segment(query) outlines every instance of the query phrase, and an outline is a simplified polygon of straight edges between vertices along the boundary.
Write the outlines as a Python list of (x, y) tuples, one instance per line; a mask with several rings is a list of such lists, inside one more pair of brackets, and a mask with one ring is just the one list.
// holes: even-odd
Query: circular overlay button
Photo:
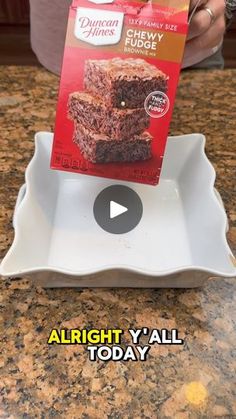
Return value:
[(129, 232), (135, 228), (142, 218), (143, 210), (142, 202), (137, 193), (127, 186), (119, 185), (114, 185), (109, 187), (108, 187), (101, 191), (95, 200), (93, 209), (95, 220), (102, 229), (113, 234), (123, 234)]

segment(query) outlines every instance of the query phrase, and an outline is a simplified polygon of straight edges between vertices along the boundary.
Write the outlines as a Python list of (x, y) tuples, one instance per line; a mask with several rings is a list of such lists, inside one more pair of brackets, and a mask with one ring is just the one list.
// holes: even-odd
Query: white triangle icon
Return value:
[(128, 211), (128, 208), (119, 204), (118, 203), (114, 201), (110, 201), (110, 218), (112, 219)]

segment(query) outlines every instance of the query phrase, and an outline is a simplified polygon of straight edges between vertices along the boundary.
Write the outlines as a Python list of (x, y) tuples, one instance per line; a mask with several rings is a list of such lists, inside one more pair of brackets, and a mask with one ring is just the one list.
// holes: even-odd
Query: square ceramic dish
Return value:
[(236, 275), (235, 260), (226, 241), (227, 218), (222, 202), (214, 189), (215, 173), (204, 152), (205, 137), (197, 134), (169, 138), (160, 182), (157, 187), (125, 182), (118, 183), (128, 186), (138, 193), (143, 203), (143, 216), (137, 227), (129, 233), (118, 235), (105, 232), (97, 224), (93, 215), (93, 203), (98, 194), (105, 188), (118, 182), (107, 179), (50, 170), (49, 165), (53, 135), (49, 133), (37, 133), (36, 138), (36, 147), (34, 156), (26, 171), (26, 183), (20, 190), (14, 216), (15, 237), (12, 246), (2, 262), (0, 273), (5, 277), (31, 276), (44, 287), (64, 286), (91, 287), (198, 287), (211, 276), (231, 277)]

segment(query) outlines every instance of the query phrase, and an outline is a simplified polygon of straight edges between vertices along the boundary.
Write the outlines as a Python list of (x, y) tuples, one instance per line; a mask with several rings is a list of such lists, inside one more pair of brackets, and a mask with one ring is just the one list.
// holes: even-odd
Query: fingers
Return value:
[(213, 48), (201, 51), (200, 51), (196, 54), (194, 56), (190, 54), (189, 56), (185, 56), (182, 63), (182, 69), (190, 67), (206, 59), (214, 54), (221, 48), (222, 42), (219, 45)]
[(225, 1), (223, 0), (210, 0), (204, 3), (205, 6), (212, 10), (213, 13), (215, 17), (215, 21), (213, 24), (212, 23), (211, 18), (209, 14), (206, 10), (202, 9), (197, 10), (191, 21), (191, 22), (187, 39), (190, 40), (196, 37), (198, 37), (208, 31), (211, 25), (213, 26), (217, 22), (219, 18), (224, 18), (225, 6)]
[(208, 1), (206, 0), (191, 0), (190, 5), (190, 14), (193, 11), (196, 6), (199, 7), (200, 7), (206, 3)]
[(219, 44), (221, 41), (223, 37), (225, 29), (225, 21), (224, 16), (220, 16), (209, 29), (199, 36), (195, 37), (187, 42), (186, 45), (186, 52), (187, 54), (191, 52), (193, 54), (199, 51), (206, 49), (212, 48)]
[[(201, 0), (200, 7), (198, 6), (196, 11), (190, 23), (183, 63), (183, 68), (190, 66), (199, 62), (213, 54), (218, 49), (222, 42), (225, 29), (225, 20), (224, 16), (225, 8), (225, 0)], [(211, 17), (207, 11), (202, 8), (204, 7), (208, 7), (214, 15), (214, 21), (212, 21)], [(191, 0), (191, 6), (192, 10), (198, 4), (198, 0)]]
[(201, 35), (190, 40), (186, 43), (183, 63), (183, 67), (189, 66), (201, 61), (211, 55), (215, 52), (217, 46), (221, 45), (223, 39), (225, 27), (225, 21), (224, 16), (220, 16), (214, 23), (206, 32)]

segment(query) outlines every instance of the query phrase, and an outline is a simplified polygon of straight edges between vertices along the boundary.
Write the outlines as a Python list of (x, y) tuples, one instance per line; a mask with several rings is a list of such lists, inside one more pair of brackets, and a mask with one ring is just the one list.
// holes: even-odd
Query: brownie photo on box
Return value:
[(82, 124), (86, 127), (110, 136), (114, 140), (123, 140), (128, 139), (132, 136), (140, 133), (149, 127), (150, 119), (144, 108), (130, 109), (125, 110), (116, 108), (110, 108), (100, 99), (87, 92), (74, 92), (69, 96), (68, 109), (68, 117), (72, 120)]
[(150, 118), (144, 107), (145, 100), (149, 93), (158, 90), (163, 92), (167, 90), (168, 77), (160, 70), (141, 59), (130, 58), (126, 59), (115, 58), (110, 60), (87, 60), (85, 64), (85, 74), (84, 85), (87, 90), (74, 92), (69, 95), (68, 104), (68, 118), (73, 121), (75, 127), (73, 141), (79, 147), (83, 157), (93, 163), (126, 162), (132, 162), (146, 160), (152, 158), (151, 146), (152, 136), (146, 131), (150, 124)]
[(97, 96), (101, 97), (106, 105), (110, 107), (123, 108), (143, 108), (146, 97), (152, 92), (157, 91), (166, 92), (169, 77), (159, 69), (142, 59), (136, 59), (132, 58), (124, 59), (118, 57), (108, 60), (87, 60), (85, 64), (85, 74), (84, 83), (85, 89)]
[(124, 162), (132, 162), (150, 159), (151, 157), (151, 146), (152, 136), (146, 131), (139, 135), (135, 135), (128, 140), (119, 140), (119, 141), (112, 139), (104, 134), (100, 133), (95, 133), (93, 130), (86, 128), (81, 124), (76, 124), (74, 134), (73, 140), (79, 147), (85, 159), (93, 163), (101, 163)]

